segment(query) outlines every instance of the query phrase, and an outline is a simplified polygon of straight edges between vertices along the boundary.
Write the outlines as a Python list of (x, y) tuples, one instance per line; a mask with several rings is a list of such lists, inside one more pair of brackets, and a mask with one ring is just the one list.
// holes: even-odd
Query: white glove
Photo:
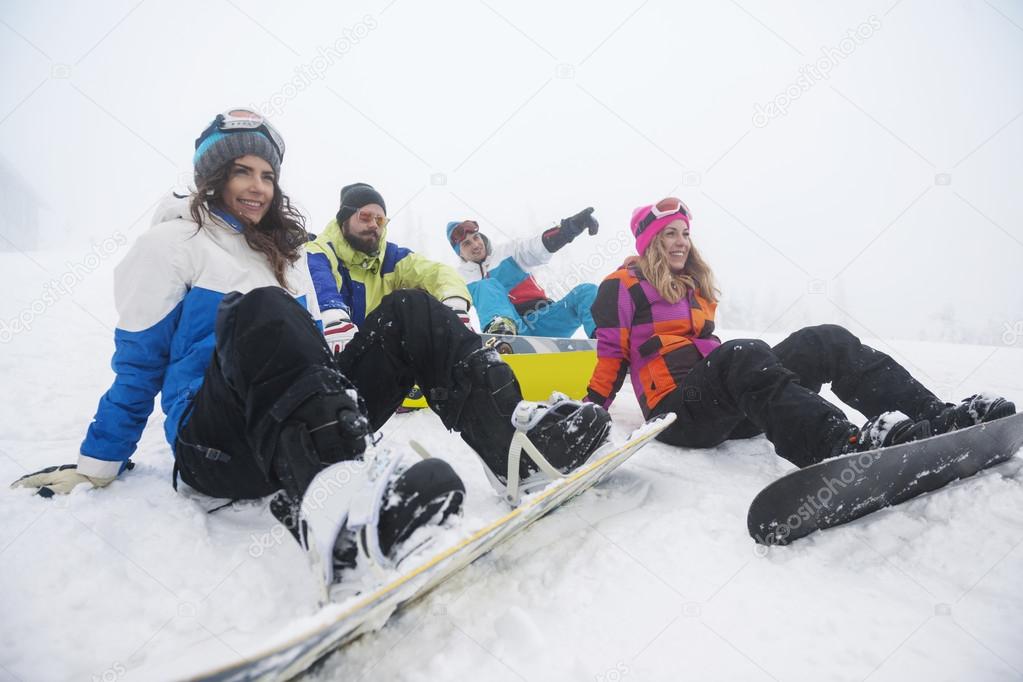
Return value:
[(357, 326), (351, 321), (347, 312), (337, 309), (330, 309), (322, 312), (322, 318), (324, 326), (324, 336), (328, 346), (335, 356), (342, 351), (347, 344), (351, 342), (358, 330)]
[(51, 497), (55, 494), (66, 494), (79, 484), (88, 483), (97, 488), (104, 487), (113, 481), (117, 476), (107, 477), (88, 476), (78, 473), (76, 464), (67, 464), (58, 466), (52, 466), (22, 477), (11, 483), (11, 488), (21, 487), (38, 488), (38, 494), (43, 497)]
[(468, 313), (469, 305), (468, 301), (460, 297), (449, 297), (442, 300), (442, 303), (451, 308), (466, 327), (472, 331), (476, 331), (472, 324), (471, 319)]
[(330, 349), (330, 353), (337, 355), (343, 351), (350, 343), (359, 329), (345, 311), (334, 309), (324, 310), (321, 316), (323, 320), (323, 336), (326, 340), (326, 344)]

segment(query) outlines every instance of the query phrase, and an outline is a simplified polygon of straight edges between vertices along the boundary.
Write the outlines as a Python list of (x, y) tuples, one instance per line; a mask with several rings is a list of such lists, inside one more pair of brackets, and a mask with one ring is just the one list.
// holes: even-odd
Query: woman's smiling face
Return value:
[(691, 246), (689, 226), (682, 219), (670, 222), (658, 236), (665, 251), (669, 268), (676, 273), (682, 272), (687, 261)]
[(222, 193), (224, 208), (247, 226), (256, 226), (269, 211), (274, 194), (274, 172), (269, 163), (260, 157), (253, 155), (247, 155), (234, 160)]

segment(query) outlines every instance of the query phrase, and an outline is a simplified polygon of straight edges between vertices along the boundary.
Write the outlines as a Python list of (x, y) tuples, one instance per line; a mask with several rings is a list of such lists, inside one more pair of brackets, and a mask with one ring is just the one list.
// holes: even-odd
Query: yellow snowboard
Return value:
[[(558, 391), (574, 399), (580, 399), (585, 396), (588, 383), (596, 363), (596, 342), (591, 339), (574, 339), (516, 336), (483, 335), (484, 344), (496, 348), (513, 371), (520, 385), (524, 399), (534, 401), (545, 401), (553, 391)], [(402, 403), (403, 410), (413, 410), (427, 407), (427, 403), (418, 388), (413, 388), (413, 394)]]

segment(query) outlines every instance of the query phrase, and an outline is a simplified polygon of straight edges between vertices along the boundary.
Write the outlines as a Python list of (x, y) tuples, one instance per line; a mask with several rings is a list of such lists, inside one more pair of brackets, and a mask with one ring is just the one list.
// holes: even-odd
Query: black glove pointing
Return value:
[(594, 207), (589, 207), (572, 216), (562, 220), (559, 226), (551, 228), (543, 233), (542, 238), (545, 248), (552, 254), (573, 240), (586, 229), (590, 235), (597, 235), (599, 224), (593, 215)]

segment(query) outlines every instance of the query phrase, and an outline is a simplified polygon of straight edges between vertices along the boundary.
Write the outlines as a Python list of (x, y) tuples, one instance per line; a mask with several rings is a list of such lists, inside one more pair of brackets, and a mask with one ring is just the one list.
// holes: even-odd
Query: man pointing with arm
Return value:
[(579, 284), (560, 300), (552, 300), (539, 285), (531, 273), (532, 268), (548, 263), (552, 255), (585, 231), (596, 235), (599, 226), (591, 207), (563, 220), (558, 224), (533, 237), (495, 244), (482, 232), (474, 219), (448, 222), (446, 230), (449, 243), (462, 260), (458, 271), (467, 283), (482, 326), (487, 333), (518, 334), (552, 337), (571, 337), (581, 324), (587, 336), (593, 336), (594, 325), (590, 309), (598, 288), (590, 283)]

